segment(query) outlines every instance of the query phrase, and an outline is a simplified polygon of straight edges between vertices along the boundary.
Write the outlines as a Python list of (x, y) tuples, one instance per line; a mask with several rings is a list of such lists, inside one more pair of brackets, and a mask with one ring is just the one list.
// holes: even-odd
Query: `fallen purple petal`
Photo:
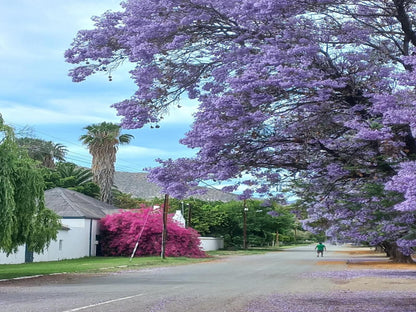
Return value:
[(341, 312), (398, 312), (409, 312), (416, 311), (416, 292), (387, 291), (383, 292), (362, 291), (356, 292), (345, 291), (343, 292), (316, 293), (280, 294), (276, 294), (251, 302), (247, 308), (247, 312), (330, 312), (334, 311)]

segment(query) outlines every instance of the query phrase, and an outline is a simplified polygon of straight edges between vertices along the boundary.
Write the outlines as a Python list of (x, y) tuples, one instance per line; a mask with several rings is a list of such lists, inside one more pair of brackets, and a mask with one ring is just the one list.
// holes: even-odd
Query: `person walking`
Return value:
[(320, 254), (322, 258), (323, 256), (324, 249), (326, 252), (326, 246), (321, 242), (319, 242), (317, 246), (316, 244), (315, 250), (317, 250), (317, 256), (318, 258)]

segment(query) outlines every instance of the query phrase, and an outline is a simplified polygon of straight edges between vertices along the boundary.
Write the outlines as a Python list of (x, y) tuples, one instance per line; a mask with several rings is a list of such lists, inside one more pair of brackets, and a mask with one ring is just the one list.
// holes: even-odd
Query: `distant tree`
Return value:
[(99, 186), (95, 183), (91, 181), (90, 181), (81, 185), (70, 187), (67, 188), (70, 189), (94, 198), (99, 199), (100, 197), (100, 190)]
[(93, 176), (91, 170), (86, 168), (80, 167), (73, 163), (67, 162), (59, 162), (56, 166), (56, 170), (60, 176), (60, 177), (64, 179), (67, 178), (74, 178), (74, 184), (76, 185), (72, 185), (70, 186), (81, 185), (91, 181)]
[[(134, 249), (137, 240), (139, 240), (139, 244), (134, 256), (156, 255), (160, 255), (161, 251), (162, 227), (162, 221), (161, 210), (154, 210), (150, 207), (137, 210), (132, 210), (106, 216), (101, 221), (101, 247), (104, 255), (111, 256), (130, 256)], [(194, 230), (190, 228), (183, 228), (168, 217), (167, 232), (166, 256), (176, 257), (176, 256), (199, 257), (206, 257), (205, 253), (200, 248), (199, 234)]]
[(92, 173), (90, 169), (80, 167), (73, 163), (65, 162), (57, 162), (55, 169), (51, 169), (45, 168), (43, 171), (46, 185), (45, 189), (50, 189), (56, 187), (61, 187), (70, 189), (98, 199), (100, 196), (100, 189), (98, 185), (92, 181)]
[[(225, 203), (217, 201), (215, 202), (211, 202), (195, 199), (185, 202), (189, 203), (189, 207), (186, 205), (188, 210), (191, 206), (192, 212), (192, 227), (194, 228), (204, 236), (222, 236), (227, 231), (232, 231), (233, 228), (230, 216), (230, 212), (227, 208), (230, 204)], [(236, 203), (236, 204), (241, 206), (241, 203)]]
[(113, 190), (113, 204), (117, 207), (121, 209), (138, 209), (144, 204), (150, 206), (152, 205), (149, 201), (137, 198), (133, 198), (131, 194), (127, 194), (119, 191), (117, 190)]
[(0, 114), (0, 226), (0, 250), (10, 253), (16, 251), (18, 246), (25, 244), (30, 251), (37, 252), (43, 251), (49, 244), (52, 239), (56, 239), (57, 232), (61, 225), (58, 216), (52, 211), (45, 207), (44, 196), (44, 182), (42, 176), (41, 169), (37, 165), (35, 161), (28, 156), (26, 151), (18, 146), (13, 131), (9, 126), (5, 125)]
[(27, 150), (30, 157), (41, 162), (44, 167), (51, 168), (55, 168), (55, 160), (60, 161), (64, 161), (67, 151), (66, 147), (61, 144), (57, 143), (53, 143), (52, 141), (46, 141), (41, 139), (26, 137), (16, 139), (19, 146)]
[[(241, 248), (243, 241), (243, 202), (239, 201), (224, 202), (218, 201), (213, 202), (192, 198), (184, 200), (171, 198), (170, 203), (169, 212), (173, 213), (176, 210), (182, 210), (187, 225), (199, 232), (203, 236), (224, 237), (225, 248)], [(297, 238), (296, 230), (300, 236), (310, 236), (313, 234), (304, 234), (297, 222), (291, 206), (283, 206), (273, 202), (265, 202), (257, 200), (250, 200), (246, 202), (249, 209), (247, 213), (247, 234), (249, 246), (269, 246), (275, 244), (277, 232), (281, 241), (288, 242), (294, 242)], [(156, 205), (162, 206), (163, 198), (155, 198), (151, 200), (147, 200), (138, 198), (133, 198), (131, 194), (116, 192), (114, 199), (114, 205), (122, 209), (138, 209), (144, 206), (150, 207)], [(189, 212), (191, 209), (191, 224), (189, 224)]]
[[(192, 204), (192, 227), (194, 228), (204, 236), (224, 237), (225, 248), (240, 248), (243, 244), (243, 202), (239, 201), (223, 202), (206, 202), (194, 199), (186, 202)], [(284, 207), (279, 205), (268, 206), (266, 207), (262, 201), (254, 200), (248, 200), (247, 205), (248, 210), (246, 215), (247, 241), (249, 246), (268, 246), (273, 245), (276, 239), (276, 233), (282, 234), (282, 238), (290, 236), (296, 227), (294, 215)]]
[(121, 134), (121, 127), (118, 125), (113, 123), (101, 122), (103, 123), (90, 125), (84, 128), (88, 132), (80, 137), (81, 142), (88, 146), (90, 154), (92, 155), (92, 165), (93, 181), (99, 185), (100, 189), (100, 200), (107, 203), (112, 203), (112, 194), (111, 190), (113, 185), (117, 149), (119, 144), (129, 144), (133, 136), (129, 134)]

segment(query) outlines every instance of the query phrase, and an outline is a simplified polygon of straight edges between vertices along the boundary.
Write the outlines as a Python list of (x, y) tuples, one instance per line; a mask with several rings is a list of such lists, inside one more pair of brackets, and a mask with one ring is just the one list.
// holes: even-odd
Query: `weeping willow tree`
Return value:
[(52, 239), (56, 239), (57, 232), (61, 225), (58, 216), (52, 211), (45, 207), (44, 196), (44, 183), (41, 171), (37, 166), (37, 163), (28, 156), (27, 152), (18, 147), (12, 128), (4, 124), (3, 120), (0, 113), (0, 250), (9, 254), (16, 251), (18, 246), (26, 244), (28, 250), (35, 252), (42, 252), (49, 244)]

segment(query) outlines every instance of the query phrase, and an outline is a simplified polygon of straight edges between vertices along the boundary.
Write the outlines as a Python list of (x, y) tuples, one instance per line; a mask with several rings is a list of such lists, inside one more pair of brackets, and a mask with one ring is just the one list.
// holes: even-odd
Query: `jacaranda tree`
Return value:
[[(399, 244), (408, 255), (416, 242), (409, 234), (413, 230), (415, 218), (416, 144), (413, 136), (416, 124), (415, 95), (416, 34), (413, 28), (416, 21), (416, 2), (407, 0), (295, 0), (291, 1), (253, 0), (128, 0), (123, 2), (121, 12), (109, 12), (94, 18), (95, 29), (80, 31), (66, 54), (66, 61), (78, 65), (69, 73), (76, 83), (97, 72), (111, 72), (124, 61), (134, 65), (130, 73), (138, 88), (131, 97), (114, 105), (123, 119), (123, 128), (140, 128), (146, 124), (159, 122), (172, 105), (176, 105), (182, 95), (199, 100), (199, 108), (192, 128), (180, 142), (199, 151), (193, 159), (160, 160), (162, 167), (152, 170), (150, 177), (173, 196), (182, 196), (200, 180), (211, 179), (222, 180), (242, 178), (235, 184), (243, 183), (249, 186), (242, 197), (248, 198), (255, 192), (271, 195), (283, 178), (295, 178), (295, 183), (306, 203), (309, 217), (304, 224), (350, 239), (386, 244), (394, 249)], [(369, 230), (363, 224), (372, 224)]]

